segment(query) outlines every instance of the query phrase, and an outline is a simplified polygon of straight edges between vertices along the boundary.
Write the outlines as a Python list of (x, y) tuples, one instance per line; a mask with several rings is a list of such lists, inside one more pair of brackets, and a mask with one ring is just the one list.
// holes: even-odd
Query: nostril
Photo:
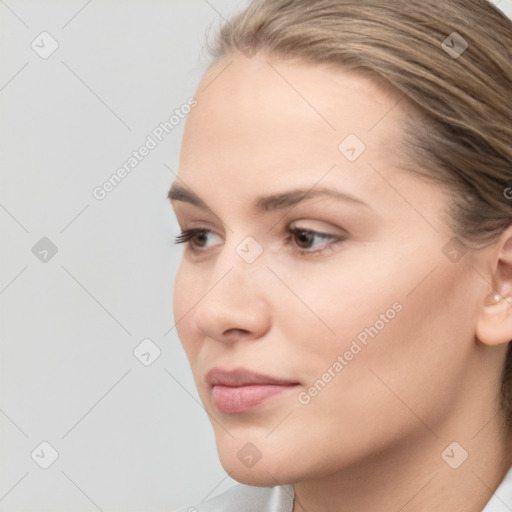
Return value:
[(248, 330), (236, 328), (230, 328), (223, 333), (223, 335), (227, 337), (234, 336), (245, 336), (248, 334), (250, 334)]

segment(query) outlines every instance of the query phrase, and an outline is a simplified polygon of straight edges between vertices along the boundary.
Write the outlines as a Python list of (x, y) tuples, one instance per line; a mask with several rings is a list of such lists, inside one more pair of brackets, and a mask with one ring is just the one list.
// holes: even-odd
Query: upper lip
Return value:
[(280, 379), (247, 370), (243, 368), (239, 368), (231, 370), (225, 370), (218, 368), (213, 368), (206, 374), (206, 379), (209, 385), (212, 386), (221, 385), (233, 387), (251, 385), (286, 385), (297, 384), (299, 383), (288, 380)]

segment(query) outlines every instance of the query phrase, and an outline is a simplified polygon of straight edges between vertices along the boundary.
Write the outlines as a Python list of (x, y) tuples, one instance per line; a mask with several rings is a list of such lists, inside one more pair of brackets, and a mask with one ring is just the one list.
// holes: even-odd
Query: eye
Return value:
[[(344, 238), (339, 236), (334, 235), (297, 227), (288, 228), (288, 236), (285, 240), (285, 245), (289, 247), (301, 256), (322, 254), (327, 251), (335, 249), (339, 244), (343, 242)], [(193, 252), (201, 252), (209, 247), (207, 245), (209, 235), (214, 234), (211, 230), (204, 228), (194, 228), (185, 230), (175, 238), (174, 244), (187, 243)], [(320, 249), (311, 250), (312, 247), (318, 247), (318, 244), (314, 244), (315, 240), (320, 241)]]
[[(296, 227), (288, 229), (291, 235), (287, 240), (288, 244), (298, 247), (296, 250), (298, 254), (302, 256), (307, 255), (315, 255), (322, 254), (327, 251), (333, 250), (344, 240), (341, 237), (330, 234), (318, 232), (313, 230)], [(314, 243), (315, 239), (323, 241), (320, 248), (315, 250), (310, 250), (313, 243)], [(291, 241), (296, 239), (297, 243)], [(327, 240), (331, 240), (331, 242), (324, 242)]]
[(212, 231), (205, 228), (193, 228), (184, 230), (180, 235), (176, 236), (174, 243), (176, 244), (185, 243), (189, 245), (192, 250), (197, 250), (199, 246), (199, 250), (204, 249), (206, 246), (208, 234), (213, 234)]

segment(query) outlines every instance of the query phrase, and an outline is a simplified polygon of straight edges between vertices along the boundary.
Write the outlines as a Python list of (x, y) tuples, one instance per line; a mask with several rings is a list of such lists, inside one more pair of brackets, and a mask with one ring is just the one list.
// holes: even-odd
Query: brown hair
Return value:
[[(449, 186), (453, 195), (447, 220), (457, 238), (465, 245), (475, 247), (493, 241), (512, 221), (512, 196), (506, 192), (512, 185), (512, 21), (487, 0), (253, 0), (246, 9), (226, 22), (209, 48), (214, 63), (238, 51), (249, 57), (260, 51), (283, 59), (294, 58), (313, 63), (331, 64), (364, 73), (391, 86), (405, 100), (410, 113), (403, 128), (404, 140), (404, 155), (417, 171), (438, 182)], [(507, 429), (512, 431), (512, 351), (510, 342), (503, 371), (500, 399)]]

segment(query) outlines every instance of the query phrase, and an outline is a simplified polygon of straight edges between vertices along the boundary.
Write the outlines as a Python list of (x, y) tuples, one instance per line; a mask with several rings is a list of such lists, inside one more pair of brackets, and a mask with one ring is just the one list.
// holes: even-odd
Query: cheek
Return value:
[(192, 367), (194, 367), (194, 365), (198, 350), (198, 344), (193, 341), (197, 336), (191, 322), (192, 317), (193, 308), (199, 299), (196, 298), (197, 282), (197, 276), (187, 268), (186, 262), (182, 261), (178, 269), (174, 282), (173, 305), (174, 321), (176, 325), (176, 331)]
[(342, 260), (310, 272), (309, 278), (294, 276), (294, 270), (282, 268), (279, 273), (293, 292), (283, 289), (273, 293), (276, 310), (276, 322), (286, 326), (287, 331), (282, 341), (289, 344), (288, 349), (291, 353), (298, 352), (315, 372), (334, 361), (338, 355), (350, 350), (353, 341), (357, 339), (362, 347), (369, 346), (371, 339), (383, 337), (391, 324), (399, 322), (403, 314), (404, 289), (409, 290), (407, 281), (401, 282), (395, 277), (400, 274), (387, 264), (385, 270), (373, 269), (369, 266), (372, 258), (353, 257)]
[(322, 282), (310, 294), (312, 310), (335, 332), (335, 336), (318, 322), (308, 320), (306, 329), (297, 328), (302, 363), (296, 359), (295, 365), (303, 368), (307, 396), (302, 396), (308, 403), (302, 412), (324, 430), (325, 436), (332, 436), (339, 428), (355, 433), (371, 445), (378, 427), (381, 436), (392, 438), (411, 429), (423, 428), (419, 418), (433, 427), (448, 413), (459, 392), (456, 383), (465, 379), (473, 347), (475, 308), (467, 303), (467, 298), (475, 295), (469, 272), (465, 275), (441, 261), (438, 268), (418, 286), (424, 275), (389, 269), (387, 275), (375, 273), (369, 278), (360, 273), (357, 280), (343, 276), (340, 281)]

